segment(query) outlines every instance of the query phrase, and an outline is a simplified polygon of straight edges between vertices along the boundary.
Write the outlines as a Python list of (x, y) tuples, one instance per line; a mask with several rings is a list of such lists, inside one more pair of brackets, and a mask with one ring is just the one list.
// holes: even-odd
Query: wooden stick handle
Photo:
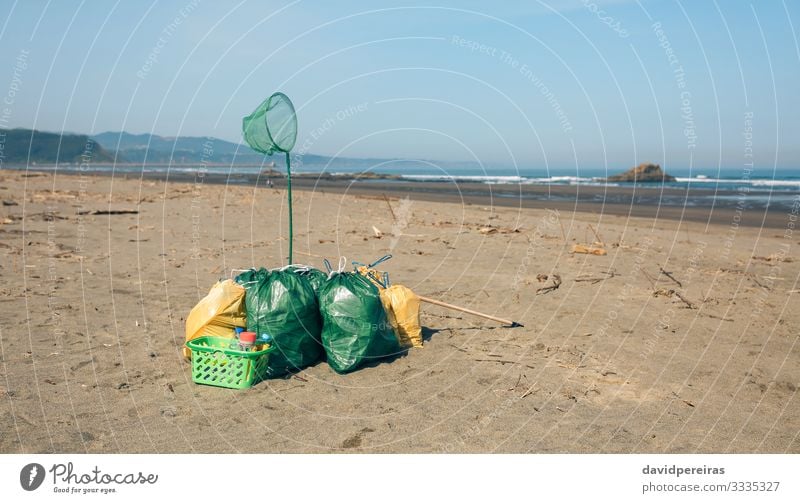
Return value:
[(523, 325), (517, 322), (489, 315), (465, 308), (457, 306), (433, 299), (417, 295), (421, 301), (458, 311), (489, 319), (513, 327), (523, 327)]

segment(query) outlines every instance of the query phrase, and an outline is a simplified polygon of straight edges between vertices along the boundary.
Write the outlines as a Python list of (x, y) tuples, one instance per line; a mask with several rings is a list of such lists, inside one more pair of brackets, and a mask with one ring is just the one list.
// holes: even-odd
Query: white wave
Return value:
[(528, 178), (527, 180), (533, 183), (571, 183), (569, 184), (590, 182), (595, 180), (594, 178), (590, 178), (573, 176), (552, 176), (550, 177)]
[(800, 180), (752, 180), (751, 183), (756, 186), (785, 186), (800, 187)]
[(512, 183), (517, 184), (522, 182), (525, 178), (518, 176), (499, 176), (469, 175), (402, 175), (402, 178), (415, 181), (432, 181), (479, 182), (493, 184), (503, 183), (508, 184)]
[(698, 178), (676, 177), (676, 182), (695, 184), (695, 183), (706, 184), (723, 184), (746, 185), (772, 187), (800, 187), (800, 180), (762, 179), (743, 179), (729, 178), (725, 179), (711, 178)]
[(736, 182), (736, 180), (727, 179), (720, 179), (704, 177), (705, 178), (683, 177), (676, 177), (675, 180), (682, 183), (727, 183)]
[(543, 185), (555, 184), (560, 185), (580, 185), (603, 186), (619, 186), (618, 184), (605, 182), (602, 178), (594, 177), (562, 176), (540, 177), (504, 176), (472, 175), (402, 175), (403, 179), (415, 181), (437, 181), (460, 182), (480, 182), (486, 184), (510, 184)]

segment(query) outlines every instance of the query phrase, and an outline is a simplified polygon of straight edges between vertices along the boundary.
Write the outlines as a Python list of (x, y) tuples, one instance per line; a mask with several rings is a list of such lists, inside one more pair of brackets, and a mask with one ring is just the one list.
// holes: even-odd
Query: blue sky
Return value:
[(123, 130), (164, 135), (209, 135), (240, 142), (241, 118), (273, 91), (282, 90), (294, 100), (299, 119), (298, 150), (329, 155), (478, 161), (487, 166), (625, 168), (646, 160), (678, 167), (737, 167), (746, 163), (749, 140), (758, 170), (800, 166), (800, 53), (797, 36), (800, 25), (798, 2), (549, 0), (538, 2), (377, 2), (371, 1), (221, 2), (186, 0), (153, 3), (141, 1), (4, 1), (0, 2), (0, 88), (5, 126), (88, 133)]

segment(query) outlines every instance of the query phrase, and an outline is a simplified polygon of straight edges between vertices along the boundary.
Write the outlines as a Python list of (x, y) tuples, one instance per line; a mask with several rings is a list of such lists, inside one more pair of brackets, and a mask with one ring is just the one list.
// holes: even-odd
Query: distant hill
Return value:
[[(253, 151), (248, 146), (210, 137), (166, 137), (150, 134), (133, 134), (125, 132), (106, 132), (91, 136), (70, 133), (60, 134), (21, 129), (5, 130), (0, 129), (0, 135), (5, 134), (4, 149), (1, 153), (3, 164), (33, 164), (80, 163), (84, 161), (97, 164), (110, 164), (114, 162), (121, 163), (172, 164), (195, 165), (202, 163), (229, 165), (256, 165), (284, 170), (284, 156), (280, 154), (267, 157)], [(481, 167), (473, 162), (445, 162), (396, 159), (334, 157), (306, 153), (292, 152), (293, 171), (318, 172), (358, 172), (375, 171), (379, 173), (417, 166), (427, 167), (432, 163), (443, 168)], [(90, 155), (88, 159), (81, 159), (88, 144)], [(30, 158), (27, 154), (32, 135), (33, 139)]]
[[(274, 162), (275, 166), (282, 167), (285, 159), (281, 153), (267, 158), (253, 151), (246, 145), (231, 142), (212, 137), (166, 137), (150, 134), (134, 134), (126, 132), (105, 132), (91, 137), (110, 151), (117, 151), (126, 162), (137, 163), (146, 162), (151, 164), (162, 163), (194, 164), (201, 163), (237, 165), (245, 164), (258, 165)], [(343, 169), (351, 170), (368, 169), (379, 164), (384, 165), (398, 160), (336, 157), (335, 158), (307, 153), (300, 158), (294, 152), (293, 163), (294, 168), (304, 168), (320, 170), (326, 168), (330, 170)]]
[(252, 151), (246, 146), (211, 137), (166, 137), (150, 134), (133, 134), (125, 132), (105, 132), (91, 137), (107, 149), (112, 151), (117, 150), (128, 162), (167, 163), (171, 162), (185, 164), (205, 162), (209, 163), (240, 164), (255, 164), (263, 162), (263, 156)]
[(101, 145), (86, 135), (66, 133), (62, 134), (17, 128), (8, 130), (0, 130), (0, 135), (4, 135), (3, 164), (36, 164), (77, 163), (86, 162), (94, 163), (103, 162), (113, 162), (114, 156)]

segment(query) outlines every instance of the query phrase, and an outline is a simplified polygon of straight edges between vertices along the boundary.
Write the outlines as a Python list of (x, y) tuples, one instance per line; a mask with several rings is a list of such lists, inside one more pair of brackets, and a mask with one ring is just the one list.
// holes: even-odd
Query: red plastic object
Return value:
[(256, 342), (257, 334), (254, 332), (250, 332), (244, 331), (239, 334), (239, 341), (242, 343), (248, 343), (252, 344)]

